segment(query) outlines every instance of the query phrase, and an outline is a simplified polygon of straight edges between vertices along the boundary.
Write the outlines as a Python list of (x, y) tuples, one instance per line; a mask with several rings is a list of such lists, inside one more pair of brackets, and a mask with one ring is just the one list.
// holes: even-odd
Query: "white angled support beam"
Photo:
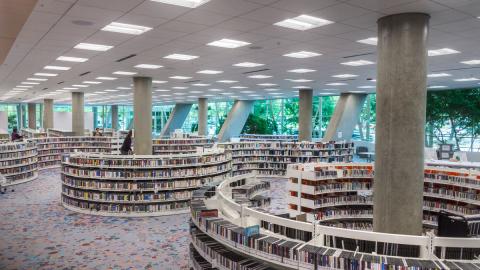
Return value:
[(170, 135), (173, 132), (177, 129), (180, 129), (183, 125), (191, 109), (192, 105), (193, 104), (187, 104), (177, 103), (170, 114), (169, 118), (167, 121), (160, 134), (161, 137)]
[(253, 100), (236, 100), (225, 121), (222, 126), (220, 131), (218, 135), (218, 142), (225, 142), (231, 139), (230, 138), (239, 136), (247, 120), (249, 115), (252, 110), (254, 102)]

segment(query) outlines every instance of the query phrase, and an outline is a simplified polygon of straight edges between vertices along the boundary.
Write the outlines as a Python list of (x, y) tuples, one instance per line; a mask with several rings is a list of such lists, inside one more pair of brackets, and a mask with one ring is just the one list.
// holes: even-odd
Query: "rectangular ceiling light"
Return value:
[(113, 71), (113, 74), (120, 75), (124, 75), (128, 76), (137, 74), (137, 72), (120, 71), (115, 71), (114, 73)]
[(198, 58), (198, 56), (189, 55), (183, 54), (171, 54), (164, 57), (164, 58), (168, 59), (181, 60), (185, 61), (192, 60)]
[(229, 84), (236, 83), (239, 81), (229, 80), (220, 80), (216, 82), (220, 83), (224, 83)]
[(182, 87), (176, 86), (178, 87), (172, 87), (172, 89), (178, 89), (179, 90), (188, 89), (188, 87)]
[(17, 85), (16, 88), (31, 88), (34, 86), (22, 85)]
[(357, 88), (364, 89), (373, 89), (377, 87), (373, 86), (369, 85), (370, 86), (360, 86)]
[(204, 74), (210, 74), (214, 75), (215, 74), (219, 74), (223, 73), (223, 71), (213, 70), (202, 70), (195, 73)]
[(157, 84), (163, 84), (169, 82), (167, 81), (153, 80), (152, 83)]
[(50, 73), (36, 73), (33, 75), (38, 76), (51, 77), (58, 76), (58, 74)]
[(147, 69), (158, 69), (164, 67), (160, 65), (148, 64), (139, 64), (133, 67), (136, 67), (134, 68)]
[(283, 56), (295, 58), (308, 58), (323, 55), (318, 53), (306, 51), (300, 51), (298, 52), (294, 52), (286, 54), (283, 55)]
[(355, 60), (357, 61), (352, 61), (341, 63), (342, 65), (355, 66), (359, 66), (375, 64), (374, 62), (366, 60)]
[(214, 41), (207, 44), (207, 45), (212, 46), (220, 47), (225, 48), (236, 48), (252, 44), (248, 42), (247, 42), (230, 39), (222, 39), (220, 40)]
[(235, 64), (232, 66), (239, 67), (254, 67), (263, 66), (264, 64), (249, 62), (243, 62)]
[(151, 30), (153, 28), (144, 26), (129, 24), (114, 22), (112, 22), (100, 30), (105, 31), (120, 33), (135, 35), (139, 35)]
[(72, 87), (67, 87), (63, 88), (63, 90), (77, 90), (80, 88)]
[(342, 83), (336, 82), (338, 83), (329, 83), (325, 85), (334, 86), (340, 86), (347, 85), (347, 83)]
[(458, 51), (453, 49), (447, 48), (441, 48), (443, 49), (432, 50), (428, 50), (428, 56), (438, 56), (445, 55), (461, 53)]
[(448, 77), (452, 75), (451, 74), (445, 73), (430, 73), (432, 74), (428, 74), (427, 77), (432, 78), (444, 77)]
[(314, 80), (306, 79), (284, 79), (292, 82), (311, 82)]
[(71, 62), (79, 62), (79, 63), (88, 61), (88, 59), (86, 58), (73, 57), (65, 56), (61, 56), (56, 59), (56, 60), (60, 61)]
[(337, 78), (349, 78), (358, 77), (358, 75), (350, 74), (340, 74), (336, 75), (332, 75), (332, 77)]
[(104, 45), (100, 44), (86, 43), (79, 43), (73, 48), (78, 49), (88, 50), (97, 51), (107, 51), (114, 47), (115, 46)]
[(191, 85), (195, 86), (203, 87), (206, 86), (210, 86), (210, 84), (201, 83), (198, 83), (194, 84)]
[(252, 75), (247, 77), (250, 77), (248, 78), (259, 79), (263, 79), (270, 78), (273, 76), (267, 75)]
[(278, 84), (270, 83), (263, 83), (259, 84), (256, 85), (260, 86), (275, 86)]
[(43, 78), (27, 78), (27, 80), (34, 81), (46, 81), (49, 79)]
[(312, 87), (308, 86), (294, 86), (291, 88), (298, 89), (312, 89)]
[(101, 77), (103, 76), (95, 78), (98, 80), (108, 80), (112, 81), (118, 79), (115, 77)]
[(234, 86), (229, 88), (236, 89), (245, 89), (249, 87), (241, 86)]
[(432, 86), (426, 87), (429, 89), (438, 89), (445, 88), (448, 86), (438, 85), (434, 85), (436, 86)]
[(460, 62), (463, 64), (472, 65), (478, 65), (480, 64), (480, 60), (466, 60), (468, 61), (464, 61)]
[(469, 77), (471, 78), (464, 78), (456, 79), (453, 81), (462, 82), (466, 82), (475, 81), (479, 81), (480, 79), (473, 77)]
[(57, 70), (64, 71), (72, 69), (70, 68), (72, 67), (56, 66), (45, 66), (44, 69), (51, 70)]
[(117, 92), (121, 90), (111, 89), (107, 89), (103, 91), (108, 92)]
[(38, 85), (41, 83), (35, 82), (21, 82), (21, 84), (30, 85)]
[(204, 4), (210, 1), (211, 0), (151, 0), (151, 1), (174, 5), (190, 8), (195, 8)]
[(324, 19), (307, 15), (301, 15), (296, 17), (288, 19), (275, 23), (274, 25), (303, 31), (330, 24), (334, 22)]
[(185, 76), (172, 76), (168, 78), (182, 80), (188, 79), (190, 79), (193, 77)]
[(127, 87), (117, 87), (117, 89), (124, 90), (130, 90), (133, 88)]
[(364, 39), (360, 40), (357, 40), (357, 42), (370, 45), (377, 45), (378, 41), (378, 38), (376, 37), (372, 37)]
[(93, 81), (84, 81), (81, 83), (88, 84), (100, 84), (103, 82)]
[(87, 85), (79, 85), (75, 84), (77, 85), (73, 85), (71, 86), (76, 87), (85, 88), (89, 86)]
[(293, 70), (289, 70), (286, 72), (297, 73), (305, 73), (314, 72), (317, 70), (309, 69), (291, 69)]

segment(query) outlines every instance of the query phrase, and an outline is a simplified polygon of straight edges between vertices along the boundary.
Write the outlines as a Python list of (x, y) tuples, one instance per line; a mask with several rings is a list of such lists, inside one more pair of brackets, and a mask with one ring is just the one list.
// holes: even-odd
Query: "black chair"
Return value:
[(367, 159), (368, 157), (369, 156), (365, 154), (361, 154), (361, 153), (368, 152), (369, 152), (369, 151), (368, 147), (364, 146), (357, 146), (356, 149), (356, 153), (359, 157), (363, 159)]

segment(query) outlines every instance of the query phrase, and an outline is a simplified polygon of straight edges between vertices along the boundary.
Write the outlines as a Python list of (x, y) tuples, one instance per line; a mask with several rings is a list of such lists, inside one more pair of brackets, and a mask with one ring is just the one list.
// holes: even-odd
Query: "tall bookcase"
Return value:
[(233, 168), (233, 175), (239, 175), (254, 172), (261, 176), (285, 176), (288, 164), (298, 163), (319, 162), (351, 162), (353, 158), (354, 148), (353, 143), (343, 142), (287, 142), (265, 141), (254, 141), (252, 142), (235, 142), (219, 144), (218, 146), (232, 152)]
[(231, 154), (218, 149), (201, 153), (158, 156), (159, 155), (143, 156), (139, 155), (123, 156), (77, 153), (64, 156), (62, 163), (62, 202), (65, 207), (74, 211), (90, 214), (110, 216), (151, 216), (177, 214), (188, 212), (189, 202), (194, 190), (208, 183), (219, 181), (230, 175), (231, 167)]
[(1, 184), (7, 186), (27, 182), (35, 179), (38, 177), (37, 166), (37, 148), (35, 143), (16, 142), (14, 143), (6, 143), (0, 144), (0, 173), (6, 178), (6, 182)]

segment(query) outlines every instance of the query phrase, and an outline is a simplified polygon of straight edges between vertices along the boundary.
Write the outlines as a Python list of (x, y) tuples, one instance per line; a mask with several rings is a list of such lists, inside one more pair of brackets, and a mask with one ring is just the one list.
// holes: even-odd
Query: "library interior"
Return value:
[(127, 269), (164, 270), (441, 270), (480, 270), (480, 50), (480, 0), (0, 0), (0, 270), (62, 269), (121, 270)]

